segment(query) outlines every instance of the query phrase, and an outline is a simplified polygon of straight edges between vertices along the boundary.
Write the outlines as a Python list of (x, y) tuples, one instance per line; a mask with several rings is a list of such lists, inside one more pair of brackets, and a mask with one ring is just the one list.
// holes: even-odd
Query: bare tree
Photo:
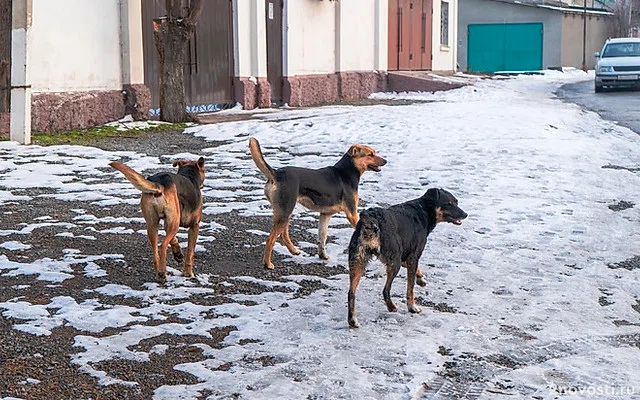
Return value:
[(166, 16), (154, 20), (154, 37), (156, 48), (158, 52), (160, 83), (160, 119), (169, 122), (182, 122), (187, 121), (189, 117), (186, 111), (184, 73), (185, 46), (193, 34), (204, 4), (204, 0), (165, 0), (166, 8)]
[(625, 37), (630, 36), (633, 25), (638, 22), (638, 16), (640, 13), (640, 1), (636, 0), (615, 0), (608, 4), (609, 10), (614, 14), (610, 19), (610, 35), (613, 37)]

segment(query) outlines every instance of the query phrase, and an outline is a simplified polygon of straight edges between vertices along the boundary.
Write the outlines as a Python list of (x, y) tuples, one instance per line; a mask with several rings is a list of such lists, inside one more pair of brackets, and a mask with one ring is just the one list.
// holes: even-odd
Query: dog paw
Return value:
[(420, 277), (416, 279), (416, 284), (417, 284), (422, 287), (425, 287), (427, 283), (426, 279), (424, 277)]
[(272, 263), (267, 263), (269, 264), (264, 264), (264, 267), (267, 269), (271, 269), (271, 270), (275, 269), (275, 265)]
[(414, 304), (410, 304), (408, 307), (408, 311), (412, 313), (421, 313), (422, 309), (421, 307), (417, 306)]
[(166, 273), (164, 272), (157, 272), (156, 278), (159, 283), (165, 283), (166, 281)]
[(195, 273), (194, 275), (193, 271), (184, 271), (183, 274), (183, 276), (189, 279), (191, 279), (195, 278)]
[(301, 251), (297, 248), (294, 247), (290, 252), (292, 255), (300, 255), (301, 253)]
[(396, 312), (398, 309), (397, 305), (395, 303), (391, 302), (387, 304), (387, 308), (389, 312)]
[(183, 263), (184, 261), (184, 255), (181, 253), (173, 253), (174, 260), (178, 263)]
[(330, 257), (329, 256), (326, 252), (323, 251), (318, 254), (318, 255), (320, 259), (325, 260), (329, 260)]
[(350, 328), (359, 328), (360, 326), (357, 320), (358, 319), (352, 318), (354, 319), (349, 319), (348, 322)]

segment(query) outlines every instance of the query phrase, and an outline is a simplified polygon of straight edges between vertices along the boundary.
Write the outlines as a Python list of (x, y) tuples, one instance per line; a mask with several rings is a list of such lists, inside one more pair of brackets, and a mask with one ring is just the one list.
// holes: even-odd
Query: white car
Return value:
[(613, 38), (606, 41), (601, 52), (593, 54), (597, 59), (595, 70), (595, 93), (601, 92), (606, 88), (640, 88), (640, 38)]

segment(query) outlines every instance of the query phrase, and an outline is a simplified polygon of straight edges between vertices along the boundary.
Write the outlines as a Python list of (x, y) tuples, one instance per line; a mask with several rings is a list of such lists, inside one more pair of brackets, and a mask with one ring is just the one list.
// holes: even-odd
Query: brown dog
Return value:
[[(179, 263), (184, 261), (183, 274), (188, 277), (193, 277), (194, 252), (202, 216), (202, 201), (201, 190), (205, 177), (204, 158), (200, 157), (197, 161), (174, 161), (173, 166), (178, 168), (177, 173), (164, 172), (156, 174), (145, 179), (142, 175), (120, 162), (110, 162), (110, 166), (123, 173), (132, 185), (142, 192), (140, 206), (147, 225), (148, 238), (153, 252), (154, 266), (158, 281), (166, 280), (166, 255), (169, 244), (175, 260)], [(186, 259), (182, 253), (176, 235), (180, 227), (188, 228), (188, 245)], [(158, 253), (158, 232), (160, 220), (164, 220), (165, 237)]]
[(360, 220), (351, 238), (348, 250), (348, 258), (350, 274), (350, 288), (348, 294), (348, 325), (356, 329), (359, 325), (356, 317), (355, 296), (357, 287), (369, 261), (375, 256), (386, 266), (387, 277), (383, 292), (383, 296), (388, 310), (392, 312), (397, 311), (397, 306), (391, 299), (390, 291), (392, 283), (402, 266), (407, 268), (407, 287), (406, 298), (409, 312), (420, 313), (422, 309), (414, 303), (414, 283), (424, 286), (426, 282), (418, 265), (429, 235), (438, 223), (446, 222), (460, 225), (467, 215), (458, 205), (458, 200), (445, 189), (431, 188), (420, 198), (386, 208), (371, 208), (362, 212)]
[(267, 239), (264, 255), (264, 266), (273, 270), (271, 255), (276, 239), (281, 236), (285, 245), (291, 254), (296, 255), (301, 253), (291, 241), (288, 230), (290, 221), (296, 202), (311, 210), (320, 212), (318, 254), (321, 259), (328, 259), (325, 249), (329, 220), (334, 213), (343, 212), (354, 228), (359, 220), (357, 209), (359, 200), (358, 195), (358, 187), (361, 175), (367, 171), (380, 171), (380, 167), (386, 165), (386, 160), (376, 154), (374, 149), (365, 145), (353, 144), (335, 165), (318, 169), (312, 169), (290, 166), (275, 170), (265, 162), (258, 141), (251, 137), (249, 143), (253, 161), (268, 180), (264, 190), (273, 210), (272, 229)]

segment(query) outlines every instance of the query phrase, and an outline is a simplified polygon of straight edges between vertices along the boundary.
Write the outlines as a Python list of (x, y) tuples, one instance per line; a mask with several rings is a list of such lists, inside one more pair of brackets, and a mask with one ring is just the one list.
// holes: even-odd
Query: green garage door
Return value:
[(543, 23), (514, 23), (512, 24), (472, 24), (468, 26), (468, 71), (475, 72), (518, 71), (533, 71), (542, 69), (543, 35)]

